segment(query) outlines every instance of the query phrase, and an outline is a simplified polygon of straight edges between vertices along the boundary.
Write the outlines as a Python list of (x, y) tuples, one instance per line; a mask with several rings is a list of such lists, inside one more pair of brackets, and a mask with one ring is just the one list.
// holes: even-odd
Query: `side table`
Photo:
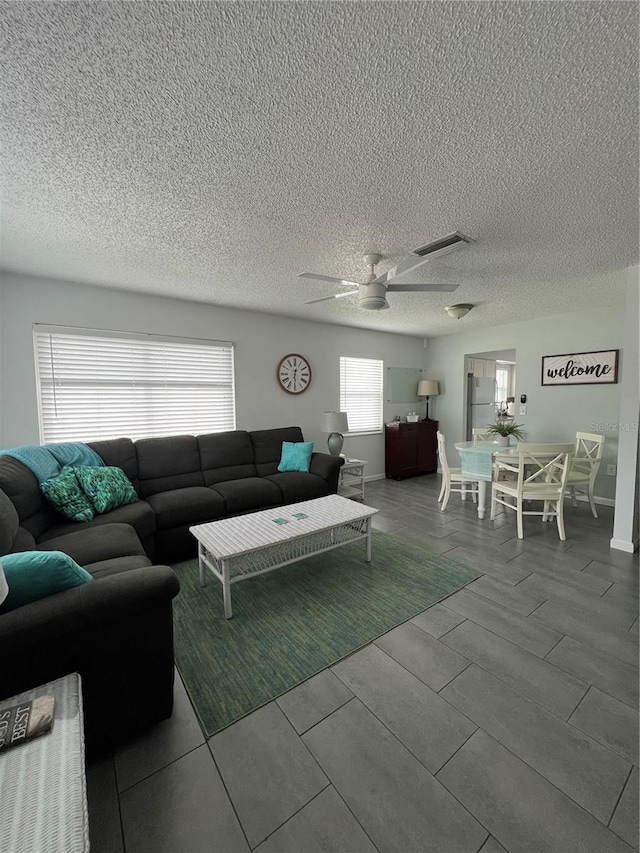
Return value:
[(340, 477), (338, 489), (338, 494), (341, 496), (364, 501), (364, 492), (365, 484), (364, 475), (365, 467), (368, 463), (364, 460), (354, 459), (347, 459), (345, 456), (345, 461), (343, 465), (340, 469)]
[(0, 701), (0, 709), (45, 695), (55, 695), (54, 724), (50, 732), (0, 753), (0, 850), (15, 853), (86, 853), (89, 849), (89, 839), (84, 754), (84, 733), (80, 674), (74, 673), (26, 692)]

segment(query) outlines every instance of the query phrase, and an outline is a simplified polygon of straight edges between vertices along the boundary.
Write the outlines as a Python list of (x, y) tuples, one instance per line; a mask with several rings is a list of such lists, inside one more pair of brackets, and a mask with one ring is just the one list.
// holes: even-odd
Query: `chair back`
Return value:
[(441, 468), (443, 476), (447, 478), (450, 476), (450, 470), (446, 455), (446, 446), (444, 434), (437, 430), (437, 438), (438, 454), (440, 461)]
[(528, 490), (533, 492), (543, 488), (551, 492), (564, 493), (569, 469), (569, 461), (574, 449), (573, 444), (531, 443), (520, 442), (518, 446), (518, 492), (526, 496)]
[(604, 440), (604, 436), (600, 434), (595, 434), (577, 431), (576, 434), (576, 441), (570, 468), (571, 473), (577, 473), (581, 474), (585, 477), (591, 477), (595, 479), (597, 473), (602, 459)]
[(472, 428), (472, 439), (474, 443), (491, 442), (495, 442), (495, 436), (489, 433), (488, 429), (482, 428)]

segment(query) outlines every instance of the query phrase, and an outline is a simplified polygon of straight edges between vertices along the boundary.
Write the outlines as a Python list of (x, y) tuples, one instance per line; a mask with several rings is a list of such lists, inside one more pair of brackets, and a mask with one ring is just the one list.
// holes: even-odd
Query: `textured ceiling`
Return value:
[[(356, 326), (430, 336), (594, 306), (624, 304), (621, 270), (638, 260), (638, 4), (622, 2), (359, 2), (181, 2), (1, 3), (2, 266), (9, 270)], [(368, 250), (383, 253), (380, 273), (410, 249), (458, 229), (477, 240), (474, 246), (432, 261), (409, 280), (459, 283), (456, 293), (390, 294), (391, 311), (363, 311), (352, 298), (305, 306), (302, 301), (336, 292), (331, 284), (296, 279), (305, 270), (358, 279), (368, 273), (361, 256)], [(442, 309), (451, 302), (471, 302), (477, 307), (462, 321), (451, 320)]]

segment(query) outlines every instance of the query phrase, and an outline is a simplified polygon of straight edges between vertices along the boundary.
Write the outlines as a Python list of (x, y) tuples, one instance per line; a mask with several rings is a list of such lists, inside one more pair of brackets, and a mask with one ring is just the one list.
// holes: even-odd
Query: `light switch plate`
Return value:
[(525, 405), (520, 405), (519, 408), (519, 414), (522, 415), (526, 415), (527, 411), (527, 406)]

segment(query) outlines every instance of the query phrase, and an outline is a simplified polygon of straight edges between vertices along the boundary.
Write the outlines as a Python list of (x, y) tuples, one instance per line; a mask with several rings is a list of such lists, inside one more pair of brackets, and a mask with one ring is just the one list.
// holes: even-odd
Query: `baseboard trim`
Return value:
[(612, 538), (610, 541), (610, 549), (620, 550), (624, 552), (630, 553), (634, 553), (637, 548), (637, 544), (632, 541), (620, 540)]
[(386, 476), (383, 472), (382, 474), (376, 474), (365, 476), (364, 480), (366, 482), (378, 480), (382, 480), (386, 478)]

